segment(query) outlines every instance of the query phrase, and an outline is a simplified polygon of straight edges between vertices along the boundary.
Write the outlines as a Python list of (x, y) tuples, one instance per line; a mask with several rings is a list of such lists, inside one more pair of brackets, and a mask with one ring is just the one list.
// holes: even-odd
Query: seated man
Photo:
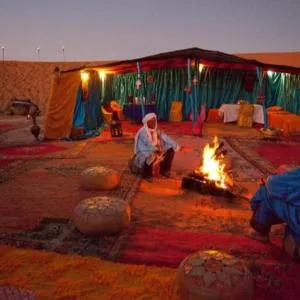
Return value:
[(171, 177), (171, 168), (175, 152), (176, 151), (183, 151), (187, 149), (178, 145), (174, 140), (164, 133), (157, 129), (157, 118), (155, 113), (149, 113), (144, 117), (142, 121), (144, 125), (137, 133), (135, 139), (134, 155), (130, 163), (131, 171), (137, 174), (141, 174), (143, 177), (147, 178), (161, 174), (167, 177)]
[(297, 169), (290, 170), (281, 174), (270, 176), (267, 181), (268, 182), (262, 184), (253, 197), (250, 202), (253, 215), (250, 224), (254, 230), (250, 235), (251, 237), (264, 242), (268, 242), (268, 235), (272, 225), (286, 223), (286, 231), (285, 236), (293, 239), (295, 244), (300, 246), (300, 168), (295, 168)]

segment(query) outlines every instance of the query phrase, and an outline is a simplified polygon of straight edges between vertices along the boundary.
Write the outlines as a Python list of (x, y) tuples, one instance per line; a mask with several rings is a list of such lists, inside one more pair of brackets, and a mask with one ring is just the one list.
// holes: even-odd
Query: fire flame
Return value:
[(217, 137), (215, 137), (214, 140), (213, 145), (207, 144), (204, 149), (203, 154), (203, 161), (202, 166), (201, 166), (195, 171), (202, 174), (207, 180), (214, 181), (217, 187), (221, 188), (226, 189), (227, 187), (225, 183), (226, 177), (226, 173), (224, 172), (225, 164), (222, 164), (222, 161), (216, 158), (216, 151), (219, 146), (219, 142)]

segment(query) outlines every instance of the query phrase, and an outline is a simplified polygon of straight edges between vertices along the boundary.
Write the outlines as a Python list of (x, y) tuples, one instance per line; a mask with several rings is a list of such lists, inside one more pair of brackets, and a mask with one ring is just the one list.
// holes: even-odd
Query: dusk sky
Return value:
[(37, 47), (40, 47), (40, 60), (63, 60), (61, 48), (65, 47), (66, 60), (102, 60), (134, 58), (166, 51), (193, 47), (234, 53), (300, 51), (300, 0), (121, 0), (0, 0), (0, 46), (5, 46), (5, 59), (12, 60), (38, 60)]

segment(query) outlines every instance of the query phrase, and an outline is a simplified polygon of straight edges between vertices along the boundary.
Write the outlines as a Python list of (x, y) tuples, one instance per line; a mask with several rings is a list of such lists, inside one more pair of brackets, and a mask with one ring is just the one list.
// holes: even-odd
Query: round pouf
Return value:
[(81, 173), (80, 178), (81, 186), (86, 189), (108, 190), (113, 189), (119, 186), (120, 182), (120, 175), (117, 171), (100, 166), (94, 166), (96, 167), (92, 167), (85, 170)]
[(131, 216), (131, 209), (129, 205), (123, 200), (116, 197), (112, 197), (100, 196), (86, 199), (79, 203), (75, 208), (73, 214), (72, 219), (76, 228), (81, 232), (87, 235), (114, 234), (119, 232), (130, 224)]
[(199, 299), (203, 300), (212, 299), (229, 299), (233, 300), (248, 299), (252, 299), (254, 288), (254, 282), (251, 274), (243, 260), (234, 257), (214, 250), (208, 250), (206, 251), (200, 251), (190, 255), (183, 260), (178, 270), (177, 278), (180, 295), (182, 299)]

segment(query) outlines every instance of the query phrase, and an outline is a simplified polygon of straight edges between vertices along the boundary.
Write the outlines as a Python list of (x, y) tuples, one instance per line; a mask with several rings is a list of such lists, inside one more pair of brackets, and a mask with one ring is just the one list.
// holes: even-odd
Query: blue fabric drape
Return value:
[[(188, 81), (188, 75), (187, 68), (175, 68), (173, 69), (164, 69), (148, 71), (144, 71), (142, 76), (143, 80), (144, 95), (148, 101), (152, 99), (152, 95), (155, 94), (158, 117), (163, 120), (168, 120), (168, 116), (172, 101), (181, 100), (183, 103), (183, 117), (186, 121), (189, 117), (189, 115), (193, 110), (197, 115), (199, 112), (200, 104), (204, 104), (207, 109), (219, 107), (224, 103), (233, 103), (237, 101), (241, 94), (242, 90), (242, 80), (245, 72), (237, 70), (230, 70), (207, 68), (203, 69), (197, 85), (192, 85), (192, 94), (184, 91)], [(113, 84), (113, 97), (119, 100), (121, 104), (127, 103), (128, 95), (139, 97), (141, 92), (135, 90), (135, 83), (137, 79), (136, 73), (128, 73), (124, 74), (114, 75)], [(252, 103), (256, 98), (253, 93), (249, 98)], [(200, 71), (194, 67), (194, 76)], [(154, 80), (147, 81), (150, 76)]]
[(73, 118), (73, 128), (79, 128), (84, 127), (85, 119), (85, 108), (82, 95), (82, 90), (81, 85), (80, 85), (77, 91), (76, 101), (74, 113)]
[[(197, 67), (192, 69), (192, 76), (199, 75), (199, 81), (197, 85), (192, 85), (192, 93), (185, 92), (184, 90), (188, 82), (188, 74), (186, 66), (185, 68), (161, 69), (141, 72), (141, 77), (143, 84), (142, 88), (138, 92), (135, 88), (135, 84), (137, 77), (137, 73), (130, 73), (114, 75), (112, 87), (113, 91), (113, 97), (118, 100), (121, 104), (127, 104), (128, 94), (137, 97), (145, 96), (148, 102), (155, 95), (158, 117), (162, 120), (168, 120), (168, 116), (172, 101), (179, 100), (183, 102), (183, 119), (187, 120), (191, 112), (199, 112), (200, 105), (204, 104), (207, 110), (210, 108), (218, 108), (224, 103), (236, 103), (240, 98), (256, 104), (256, 98), (260, 91), (260, 87), (258, 77), (251, 92), (245, 90), (243, 85), (244, 75), (249, 74), (255, 76), (256, 71), (249, 71), (204, 67), (200, 73)], [(280, 74), (273, 77), (265, 76), (262, 80), (262, 93), (265, 92), (267, 107), (274, 105), (279, 105), (291, 112), (300, 114), (300, 75), (293, 75)], [(151, 78), (154, 80), (147, 80)]]
[(300, 75), (289, 74), (269, 72), (267, 77), (266, 92), (267, 104), (268, 106), (277, 105), (282, 107), (288, 111), (296, 114), (300, 114), (300, 97), (299, 93), (300, 89)]
[(287, 223), (290, 233), (292, 233), (300, 246), (300, 188), (299, 184), (300, 176), (300, 167), (280, 175), (271, 176), (265, 185), (260, 187), (256, 193), (250, 201), (251, 207), (254, 213), (254, 220), (258, 225), (262, 225), (267, 228), (275, 224), (272, 221), (272, 215), (283, 222)]
[(243, 87), (242, 85), (243, 81), (244, 71), (234, 70), (219, 69), (209, 68), (204, 68), (201, 73), (200, 85), (199, 86), (200, 98), (198, 104), (198, 108), (200, 103), (204, 104), (207, 108), (218, 108), (224, 103), (235, 103), (240, 97)]
[[(76, 99), (76, 103), (74, 111), (73, 122), (73, 127), (76, 128), (84, 127), (84, 136), (80, 138), (82, 139), (100, 134), (102, 127), (103, 120), (102, 120), (100, 107), (101, 105), (101, 84), (97, 72), (91, 72), (89, 80), (89, 95), (87, 101), (83, 101), (83, 95), (81, 85), (78, 89)], [(65, 138), (68, 139), (68, 137)]]
[(88, 100), (85, 104), (85, 117), (86, 115), (85, 122), (85, 132), (87, 135), (91, 131), (97, 130), (101, 125), (102, 124), (102, 120), (100, 112), (101, 100), (101, 93), (100, 82), (98, 74), (95, 72), (93, 72), (90, 77), (89, 84), (89, 95)]

